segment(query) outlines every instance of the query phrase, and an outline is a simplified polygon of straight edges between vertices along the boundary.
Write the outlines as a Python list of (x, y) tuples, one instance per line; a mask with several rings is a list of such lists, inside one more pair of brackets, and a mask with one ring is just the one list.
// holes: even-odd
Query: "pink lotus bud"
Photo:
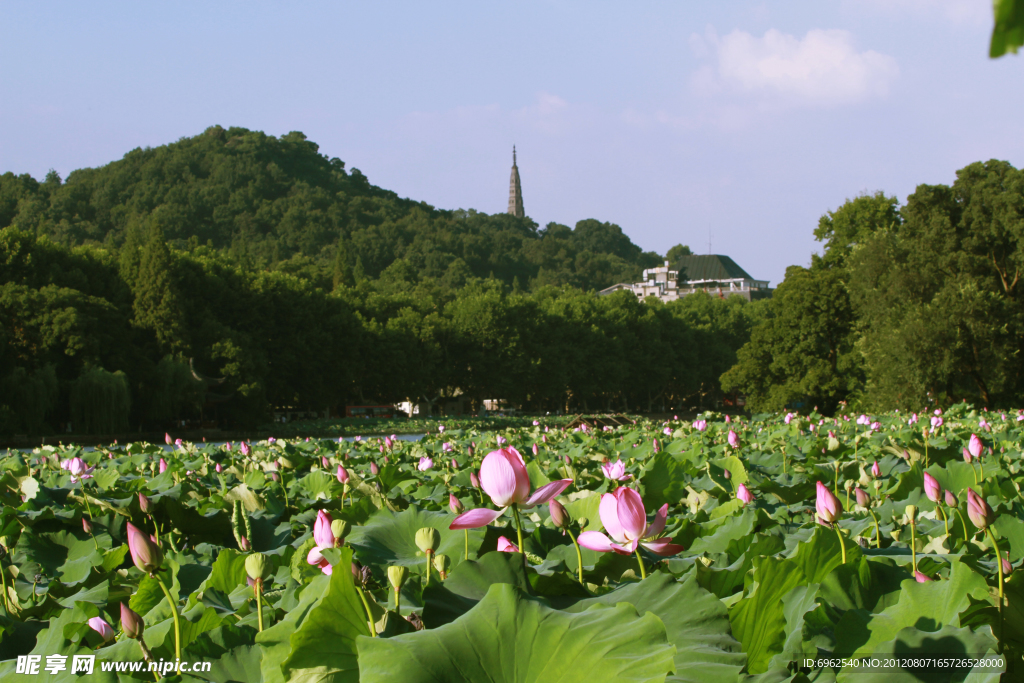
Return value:
[(90, 628), (100, 634), (104, 642), (108, 642), (116, 637), (116, 631), (101, 617), (97, 616), (89, 619), (87, 623)]
[(336, 476), (338, 481), (343, 484), (349, 480), (349, 475), (347, 471), (343, 466), (339, 464), (337, 470)]
[(983, 449), (983, 445), (980, 439), (974, 434), (972, 434), (969, 441), (968, 450), (971, 455), (976, 458), (981, 456)]
[(942, 489), (937, 480), (925, 471), (924, 476), (924, 490), (928, 499), (934, 503), (938, 503), (942, 495)]
[(830, 489), (818, 480), (817, 484), (816, 507), (817, 515), (820, 520), (829, 524), (833, 523), (841, 516), (843, 509), (841, 502), (835, 497)]
[(128, 607), (123, 601), (120, 606), (121, 618), (120, 618), (122, 629), (127, 637), (133, 639), (138, 639), (142, 637), (145, 625), (142, 617)]
[(455, 515), (461, 514), (464, 510), (464, 506), (460, 500), (453, 494), (450, 493), (449, 500), (449, 508)]
[(183, 443), (182, 439), (178, 438), (179, 439), (175, 439), (174, 444), (179, 447), (181, 447)]
[[(753, 494), (744, 484), (740, 484), (737, 490), (736, 497), (744, 503), (745, 505), (753, 502), (754, 498)], [(726, 470), (726, 474), (730, 471)]]
[(230, 442), (226, 442), (228, 443), (225, 443), (224, 449), (229, 452), (232, 450), (232, 443)]
[(729, 430), (727, 438), (729, 446), (733, 448), (737, 448), (739, 444), (739, 438), (737, 434), (733, 430)]
[(551, 499), (549, 502), (549, 511), (551, 520), (555, 527), (560, 528), (566, 528), (570, 521), (570, 517), (564, 506), (555, 499)]
[(239, 536), (239, 547), (241, 551), (247, 552), (251, 550), (251, 544), (248, 539), (244, 536)]
[(653, 452), (656, 453), (660, 452), (660, 446), (657, 438), (652, 439)]
[(321, 459), (321, 464), (323, 468), (324, 469), (328, 469), (330, 468), (330, 464), (326, 456), (322, 456)]
[(475, 472), (470, 472), (470, 479), (472, 486), (478, 489), (480, 488), (480, 482), (478, 477)]
[(216, 474), (217, 473), (222, 473), (223, 469), (222, 465), (218, 462), (215, 467)]
[(370, 465), (370, 470), (372, 475), (375, 476), (379, 474), (379, 468), (375, 462), (371, 462)]
[(139, 504), (140, 510), (144, 513), (149, 513), (151, 509), (151, 503), (149, 498), (142, 493), (138, 493)]
[(958, 508), (958, 499), (951, 491), (947, 489), (944, 493), (944, 497), (946, 505), (951, 508)]
[(731, 422), (731, 419), (729, 415), (726, 415), (725, 418), (725, 423), (728, 424)]
[(165, 433), (165, 443), (168, 445), (172, 444), (173, 441), (169, 434), (170, 433)]
[(534, 443), (532, 447), (532, 451), (534, 456), (536, 457), (537, 456), (539, 452), (539, 448), (537, 443)]
[(159, 471), (161, 474), (165, 472), (166, 472), (168, 466), (164, 458), (160, 458), (159, 463)]
[(456, 459), (452, 458), (450, 462), (452, 469), (458, 469), (458, 463)]
[(972, 522), (978, 529), (983, 530), (987, 528), (995, 519), (995, 513), (986, 500), (970, 488), (968, 488), (968, 515)]
[(248, 443), (243, 441), (240, 445), (240, 451), (244, 457), (248, 457), (251, 452), (251, 448)]
[(915, 580), (919, 583), (926, 583), (934, 580), (919, 571), (915, 571)]
[(723, 475), (726, 480), (730, 480), (731, 478), (731, 471), (727, 469), (723, 470)]
[(1009, 560), (1008, 550), (1006, 552), (1005, 557), (1001, 558), (1002, 569), (1004, 578), (1012, 572), (1013, 568)]
[(389, 458), (386, 454), (383, 458), (383, 462), (386, 466), (389, 462)]
[(972, 462), (972, 458), (971, 454), (966, 447), (964, 447), (962, 453), (964, 461), (969, 464)]
[(92, 525), (87, 518), (83, 517), (82, 522), (83, 531), (88, 534), (91, 534), (93, 529)]
[(516, 553), (521, 552), (519, 548), (505, 537), (500, 535), (497, 545), (497, 550), (500, 552)]
[(870, 471), (873, 477), (877, 478), (881, 476), (880, 468), (877, 462), (878, 461), (874, 461)]
[(153, 575), (160, 569), (162, 562), (162, 552), (152, 536), (147, 534), (128, 521), (127, 526), (129, 551), (136, 567), (148, 574)]
[(859, 486), (855, 488), (855, 493), (857, 504), (865, 508), (869, 507), (870, 503), (870, 499), (868, 494), (862, 489)]

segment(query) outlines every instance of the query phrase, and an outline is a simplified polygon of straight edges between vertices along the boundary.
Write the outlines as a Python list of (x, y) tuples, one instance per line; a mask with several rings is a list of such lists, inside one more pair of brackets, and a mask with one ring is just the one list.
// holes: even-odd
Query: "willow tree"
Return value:
[(73, 428), (77, 433), (110, 434), (127, 430), (130, 405), (130, 390), (128, 378), (122, 371), (110, 372), (98, 366), (85, 369), (79, 378), (72, 384), (70, 397)]

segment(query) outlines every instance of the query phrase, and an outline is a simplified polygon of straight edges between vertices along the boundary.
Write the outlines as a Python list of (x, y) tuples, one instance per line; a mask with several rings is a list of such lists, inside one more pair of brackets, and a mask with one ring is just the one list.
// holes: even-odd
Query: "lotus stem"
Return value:
[(401, 616), (400, 609), (400, 591), (399, 587), (395, 586), (394, 588), (395, 600), (395, 612)]
[(286, 475), (284, 469), (281, 469), (280, 473), (281, 481), (281, 485), (284, 497), (285, 506), (285, 510), (287, 510), (289, 506), (288, 496), (287, 492), (286, 483)]
[(179, 617), (177, 607), (162, 579), (158, 575), (154, 575), (160, 586), (171, 608), (173, 617), (175, 637), (175, 657), (180, 660), (181, 654), (181, 641)]
[[(143, 660), (148, 663), (155, 661), (152, 656), (142, 637), (141, 636), (137, 639), (143, 656)], [(160, 681), (160, 675), (155, 669), (152, 672), (157, 683)]]
[(833, 521), (833, 528), (839, 538), (841, 546), (842, 558), (842, 564), (846, 565), (846, 556), (845, 543), (841, 532), (838, 525)]
[(980, 473), (978, 477), (982, 480), (984, 480), (984, 467), (983, 462), (979, 456), (978, 461)]
[(912, 521), (910, 525), (912, 537), (911, 542), (912, 558), (912, 562), (913, 570), (916, 576), (917, 571), (916, 554), (916, 523)]
[(835, 470), (834, 489), (834, 494), (838, 499), (838, 492), (839, 470), (839, 465), (838, 461), (835, 461), (834, 466)]
[(254, 593), (257, 601), (258, 621), (258, 628), (259, 632), (263, 632), (263, 621), (262, 600), (261, 596), (262, 592), (262, 580), (260, 578), (254, 582)]
[(425, 553), (426, 557), (426, 577), (425, 586), (429, 586), (431, 577), (432, 551), (429, 550)]
[(962, 525), (964, 529), (964, 536), (965, 544), (968, 540), (968, 529), (962, 514), (958, 508), (957, 513), (960, 518)]
[(583, 567), (580, 547), (574, 535), (567, 525), (566, 529), (575, 547), (578, 563), (578, 576), (580, 584), (585, 587), (583, 576)]
[(979, 484), (978, 475), (977, 471), (974, 466), (973, 463), (969, 463), (972, 469), (972, 473), (974, 476), (975, 485), (977, 486)]
[(945, 532), (948, 538), (949, 534), (948, 519), (945, 513), (941, 508), (940, 502), (936, 502), (935, 505), (936, 512), (937, 512), (941, 515), (944, 522), (945, 528)]
[[(4, 596), (4, 605), (9, 615), (15, 611), (11, 609), (9, 595), (6, 580), (6, 574), (2, 564), (2, 560), (0, 560), (0, 580), (2, 584)], [(35, 598), (35, 590), (33, 587), (33, 598)]]
[(1003, 633), (1004, 583), (1004, 578), (999, 548), (995, 537), (990, 527), (986, 527), (986, 531), (992, 544), (995, 554), (996, 564), (998, 572), (998, 579), (999, 601), (998, 607), (999, 619), (999, 639), (1000, 647), (1002, 647)]
[(642, 580), (646, 579), (646, 573), (643, 561), (641, 556), (639, 552), (639, 544), (635, 551), (636, 556), (639, 564), (641, 576)]
[(523, 555), (525, 564), (525, 549), (523, 543), (522, 526), (519, 513), (518, 506), (516, 503), (512, 503), (512, 508), (514, 520), (516, 526), (519, 550)]
[(465, 547), (465, 560), (468, 561), (469, 559), (469, 542), (468, 529), (464, 529)]
[(869, 513), (872, 517), (874, 521), (875, 532), (876, 538), (876, 548), (881, 549), (880, 543), (881, 539), (880, 533), (879, 524), (877, 517), (873, 511), (869, 510)]
[(375, 628), (375, 625), (370, 607), (363, 590), (356, 585), (356, 589), (362, 602), (368, 618), (368, 623), (371, 636), (375, 638), (378, 635)]

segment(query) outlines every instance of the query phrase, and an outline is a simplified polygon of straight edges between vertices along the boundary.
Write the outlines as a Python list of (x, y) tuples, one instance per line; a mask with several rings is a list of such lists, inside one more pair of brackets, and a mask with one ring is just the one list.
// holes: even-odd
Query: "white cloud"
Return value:
[(708, 55), (716, 64), (701, 68), (693, 76), (693, 86), (700, 93), (711, 94), (725, 90), (755, 96), (767, 105), (796, 105), (829, 106), (858, 103), (886, 95), (899, 70), (894, 58), (871, 50), (857, 51), (852, 35), (848, 31), (812, 29), (802, 39), (771, 28), (760, 38), (738, 29), (720, 38), (709, 28), (704, 37), (692, 36), (690, 42), (696, 56)]

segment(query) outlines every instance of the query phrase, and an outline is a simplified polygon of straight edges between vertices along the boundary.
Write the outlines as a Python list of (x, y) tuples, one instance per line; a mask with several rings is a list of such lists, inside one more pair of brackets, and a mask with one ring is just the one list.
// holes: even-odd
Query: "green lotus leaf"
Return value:
[[(407, 566), (414, 572), (423, 572), (425, 568), (425, 556), (415, 543), (416, 532), (421, 528), (430, 527), (437, 529), (440, 535), (440, 543), (435, 553), (447, 554), (455, 567), (464, 559), (465, 537), (463, 530), (452, 530), (448, 528), (454, 518), (452, 514), (424, 511), (413, 505), (405, 510), (397, 513), (384, 509), (372, 516), (364, 526), (355, 528), (346, 539), (346, 543), (353, 548), (360, 562), (378, 568), (394, 565)], [(486, 533), (481, 529), (470, 529), (469, 534), (470, 559), (476, 558)]]

